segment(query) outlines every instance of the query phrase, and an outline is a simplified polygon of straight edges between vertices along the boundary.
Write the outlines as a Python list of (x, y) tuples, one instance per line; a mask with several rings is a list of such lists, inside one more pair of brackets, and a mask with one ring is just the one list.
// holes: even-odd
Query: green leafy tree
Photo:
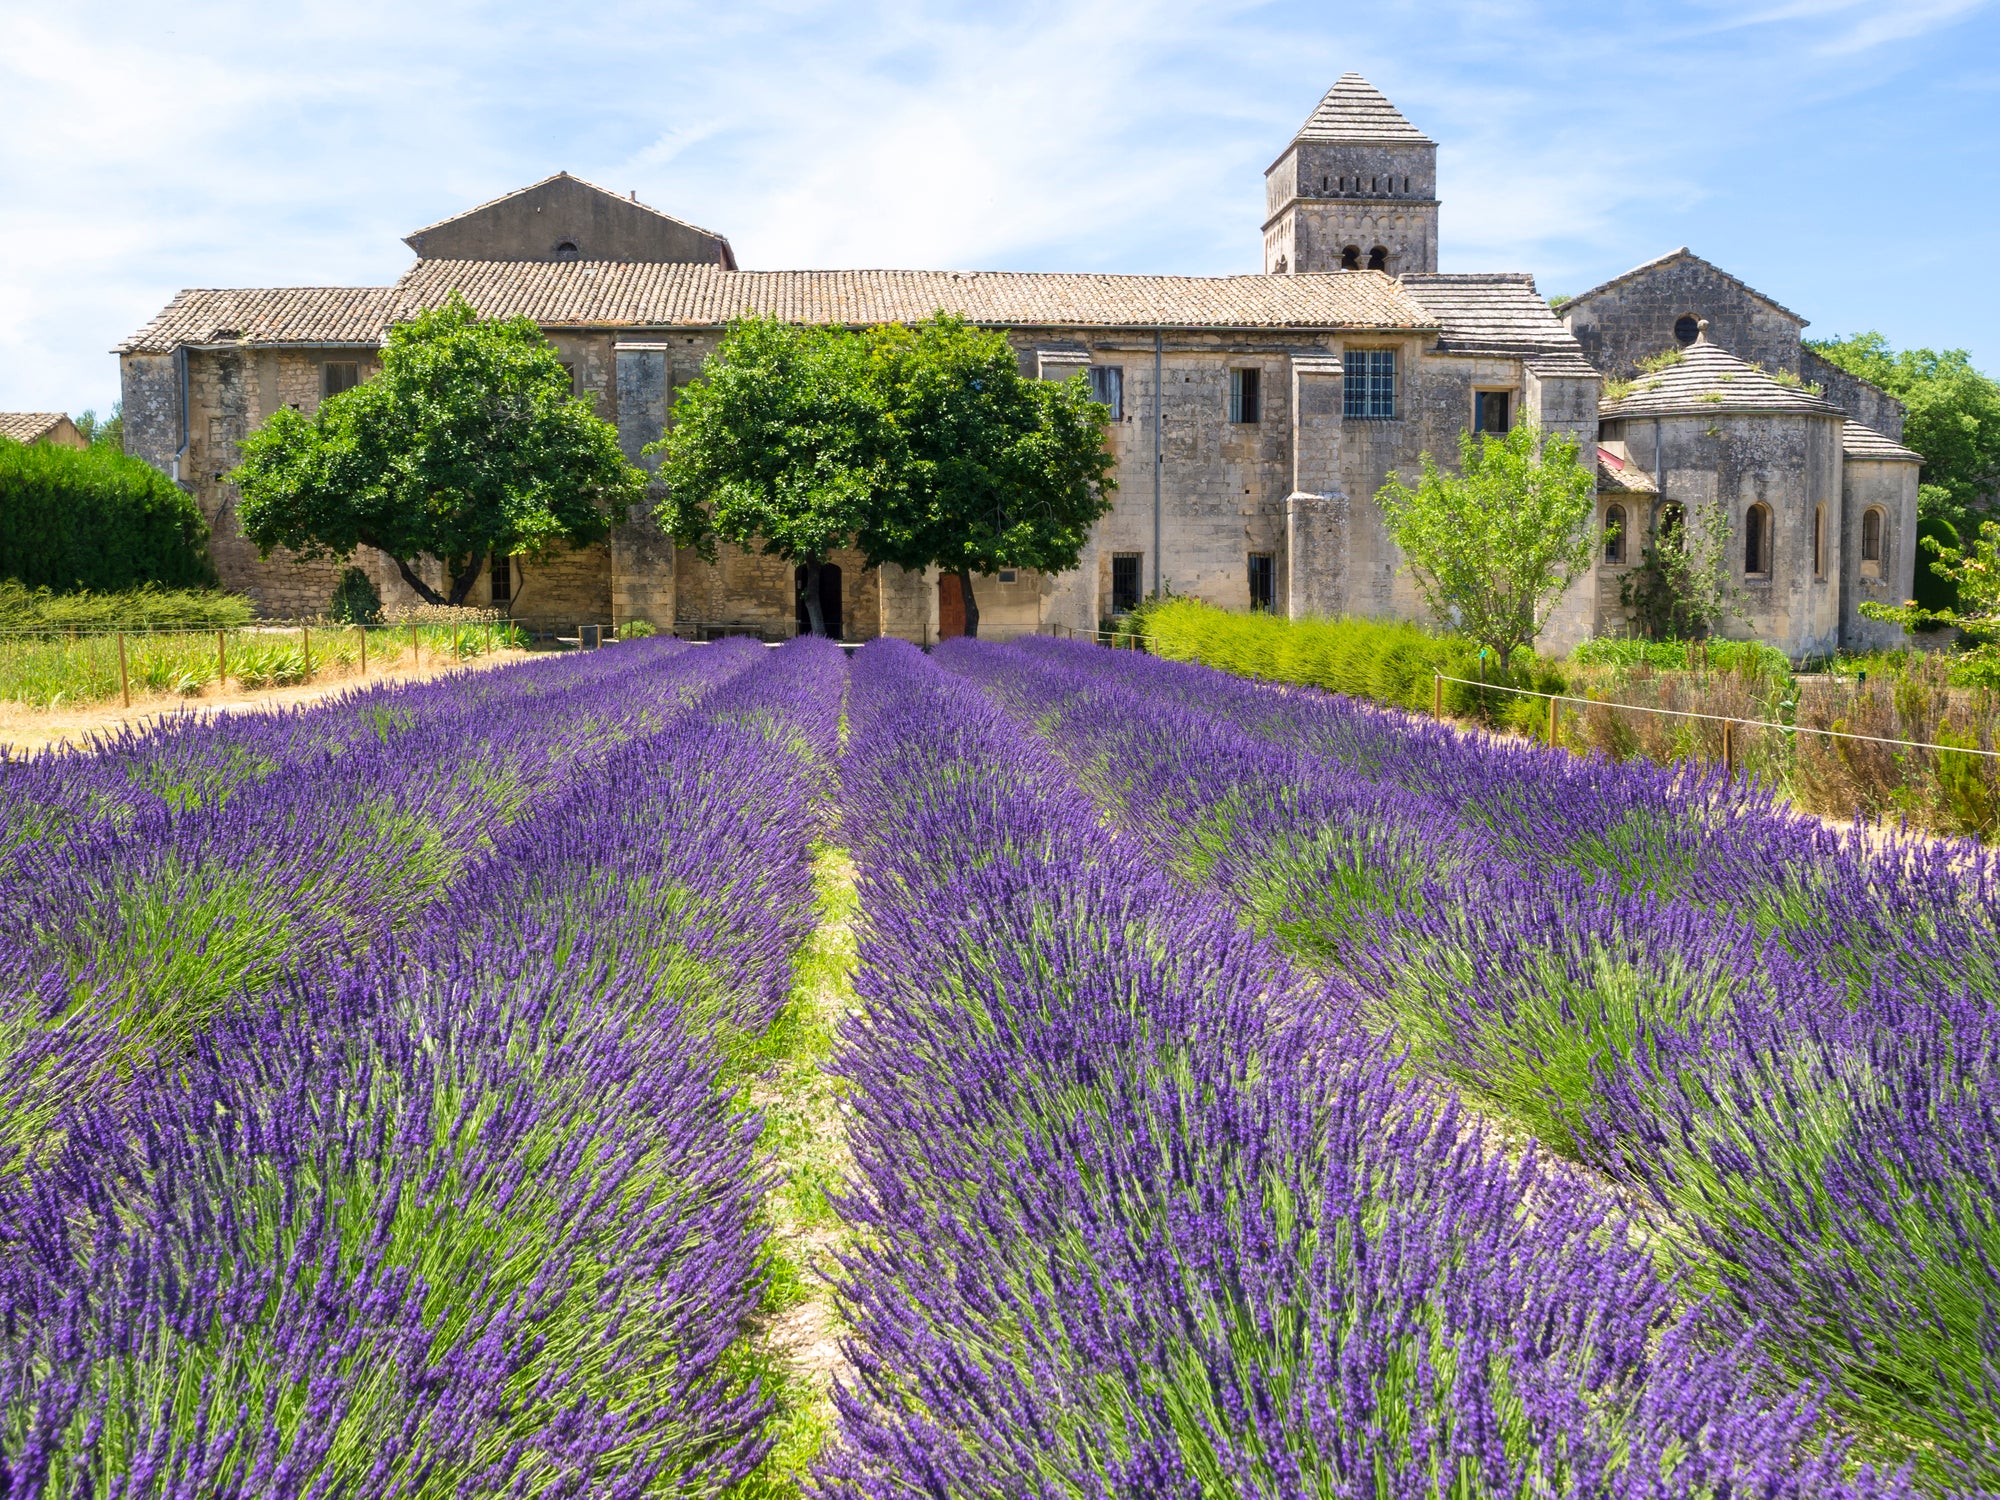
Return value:
[(80, 434), (91, 447), (104, 447), (123, 453), (122, 416), (122, 402), (114, 403), (108, 416), (100, 418), (94, 409), (87, 409), (74, 420)]
[(1932, 567), (1953, 588), (1954, 606), (1930, 609), (1913, 599), (1898, 607), (1865, 602), (1859, 606), (1863, 615), (1896, 623), (1909, 630), (1953, 626), (1960, 629), (1984, 660), (2000, 662), (2000, 522), (1984, 521), (1969, 547), (1950, 546), (1933, 537), (1925, 537), (1921, 545), (1937, 559)]
[[(1808, 342), (1808, 346), (1835, 365), (1874, 384), (1903, 402), (1906, 408), (1905, 442), (1923, 456), (1919, 493), (1919, 535), (1921, 544), (1957, 549), (1993, 509), (2000, 486), (2000, 383), (1974, 368), (1966, 350), (1892, 349), (1880, 333), (1870, 332), (1839, 339)], [(1957, 605), (1950, 578), (1934, 562), (1917, 568), (1913, 588), (1918, 606), (1934, 616)]]
[(941, 312), (920, 325), (878, 327), (871, 336), (875, 371), (899, 437), (891, 486), (859, 539), (872, 567), (889, 562), (916, 572), (934, 566), (956, 579), (963, 598), (966, 632), (977, 636), (979, 615), (972, 579), (1004, 567), (1059, 572), (1074, 568), (1095, 522), (1109, 509), (1114, 461), (1105, 444), (1110, 411), (1092, 400), (1084, 376), (1053, 382), (1022, 378), (1016, 355), (1004, 335)]
[(1691, 527), (1681, 506), (1667, 505), (1654, 532), (1645, 539), (1639, 562), (1620, 579), (1620, 604), (1632, 610), (1641, 634), (1653, 640), (1696, 640), (1706, 637), (1725, 619), (1740, 612), (1729, 564), (1729, 532), (1727, 520), (1720, 510), (1705, 511)]
[(1388, 525), (1437, 621), (1494, 650), (1504, 671), (1513, 652), (1533, 641), (1562, 595), (1590, 565), (1594, 549), (1595, 475), (1578, 461), (1577, 444), (1524, 423), (1502, 437), (1461, 432), (1459, 473), (1442, 472), (1429, 452), (1421, 454), (1422, 474), (1416, 487), (1405, 485), (1394, 471), (1377, 495)]
[[(243, 462), (229, 477), (242, 490), (239, 514), (245, 534), (266, 554), (280, 545), (307, 557), (345, 557), (364, 544), (393, 557), (404, 580), (428, 603), (462, 605), (489, 557), (596, 541), (645, 494), (646, 476), (623, 459), (614, 428), (577, 397), (552, 345), (529, 318), (484, 321), (456, 294), (446, 303), (390, 330), (378, 377), (326, 400), (313, 417), (281, 409), (243, 442)], [(448, 582), (442, 595), (421, 577), (414, 564), (427, 553), (443, 562)]]
[(659, 523), (676, 541), (713, 560), (717, 538), (802, 566), (810, 633), (826, 634), (820, 599), (821, 568), (832, 552), (851, 543), (866, 525), (893, 465), (896, 437), (862, 336), (842, 328), (802, 327), (767, 318), (744, 318), (731, 324), (698, 381), (681, 390), (674, 403), (672, 428), (647, 452), (660, 454), (665, 494), (657, 509)]

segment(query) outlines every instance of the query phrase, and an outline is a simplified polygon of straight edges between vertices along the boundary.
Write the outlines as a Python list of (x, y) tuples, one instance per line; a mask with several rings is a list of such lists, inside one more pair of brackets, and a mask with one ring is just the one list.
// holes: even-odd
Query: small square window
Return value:
[(1505, 435), (1511, 427), (1511, 393), (1507, 391), (1481, 391), (1475, 393), (1473, 432)]
[(322, 393), (324, 397), (330, 397), (354, 388), (360, 383), (358, 362), (328, 362), (323, 365)]
[(1274, 607), (1275, 589), (1274, 555), (1266, 553), (1251, 553), (1248, 557), (1248, 577), (1250, 608), (1254, 611), (1270, 612)]
[(1110, 409), (1112, 421), (1122, 420), (1124, 414), (1122, 404), (1122, 366), (1092, 366), (1087, 370), (1092, 399)]
[(1017, 582), (1018, 576), (1017, 570), (1009, 568), (998, 569), (998, 582), (1002, 584), (1013, 584)]
[(1112, 557), (1112, 614), (1125, 614), (1138, 607), (1142, 597), (1143, 553), (1118, 553)]
[(1260, 420), (1260, 371), (1253, 368), (1231, 370), (1230, 405), (1230, 422), (1237, 424), (1257, 424)]
[(1343, 361), (1343, 414), (1346, 419), (1389, 420), (1396, 417), (1396, 358), (1394, 349), (1345, 350)]

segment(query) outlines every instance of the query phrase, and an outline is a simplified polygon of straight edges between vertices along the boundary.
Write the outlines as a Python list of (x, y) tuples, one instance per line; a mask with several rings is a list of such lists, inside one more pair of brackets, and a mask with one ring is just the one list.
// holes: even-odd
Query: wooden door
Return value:
[(939, 578), (939, 638), (944, 639), (965, 635), (965, 616), (963, 595), (958, 578), (950, 573)]

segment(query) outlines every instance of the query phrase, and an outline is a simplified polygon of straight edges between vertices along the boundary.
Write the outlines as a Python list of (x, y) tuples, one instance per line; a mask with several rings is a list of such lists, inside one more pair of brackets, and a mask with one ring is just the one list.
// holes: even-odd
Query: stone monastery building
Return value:
[[(664, 430), (676, 389), (696, 379), (728, 320), (746, 312), (858, 326), (954, 312), (1007, 333), (1027, 374), (1056, 379), (1083, 373), (1112, 412), (1118, 490), (1078, 569), (1061, 577), (1005, 572), (978, 585), (982, 623), (996, 634), (1059, 625), (1088, 629), (1161, 585), (1234, 609), (1423, 618), (1425, 611), (1373, 498), (1391, 470), (1414, 476), (1422, 453), (1454, 457), (1460, 432), (1530, 422), (1573, 436), (1598, 464), (1600, 545), (1595, 568), (1560, 606), (1542, 644), (1554, 650), (1622, 627), (1618, 580), (1660, 520), (1723, 512), (1747, 618), (1728, 627), (1800, 656), (1900, 638), (1857, 606), (1911, 594), (1919, 456), (1901, 446), (1901, 406), (1801, 347), (1804, 319), (1683, 248), (1551, 309), (1527, 273), (1440, 274), (1436, 147), (1362, 77), (1345, 75), (1268, 168), (1262, 274), (1217, 277), (895, 270), (741, 271), (726, 239), (563, 173), (409, 235), (417, 260), (393, 287), (187, 290), (120, 347), (126, 444), (191, 488), (211, 522), (221, 580), (276, 616), (324, 610), (340, 565), (257, 555), (234, 520), (236, 444), (281, 405), (303, 410), (371, 375), (386, 328), (460, 291), (483, 316), (527, 315), (541, 325), (633, 459)], [(665, 541), (640, 510), (602, 545), (549, 557), (501, 559), (475, 594), (538, 626), (644, 619), (684, 634), (738, 629), (787, 636), (805, 613), (789, 567), (726, 548), (713, 566)], [(932, 639), (960, 628), (956, 585), (840, 555), (824, 596), (844, 636)], [(411, 597), (386, 558), (361, 558), (389, 602)]]

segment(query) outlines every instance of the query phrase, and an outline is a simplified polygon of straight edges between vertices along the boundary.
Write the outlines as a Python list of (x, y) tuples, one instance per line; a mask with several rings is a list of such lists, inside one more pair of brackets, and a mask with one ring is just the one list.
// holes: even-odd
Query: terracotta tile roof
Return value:
[(1599, 413), (1606, 419), (1636, 416), (1790, 412), (1843, 416), (1837, 406), (1803, 387), (1780, 383), (1762, 370), (1707, 341), (1705, 335), (1683, 351), (1681, 360), (1658, 370), (1637, 375), (1622, 395), (1602, 399)]
[(288, 344), (377, 345), (390, 319), (395, 289), (383, 287), (299, 287), (258, 289), (185, 289), (145, 327), (115, 347), (114, 352), (167, 352), (180, 345), (237, 342), (253, 345)]
[(1432, 273), (1403, 275), (1401, 283), (1411, 298), (1428, 310), (1441, 326), (1440, 349), (1445, 352), (1494, 353), (1559, 362), (1550, 366), (1550, 373), (1595, 373), (1584, 360), (1579, 344), (1537, 291), (1533, 276), (1523, 273), (1443, 274)]
[(32, 443), (43, 439), (59, 425), (68, 420), (66, 413), (28, 413), (0, 412), (0, 438), (26, 443)]
[(1715, 275), (1778, 312), (1798, 322), (1801, 327), (1807, 326), (1809, 321), (1713, 263), (1693, 254), (1689, 247), (1683, 246), (1612, 278), (1564, 302), (1565, 311), (1605, 292), (1677, 260), (1685, 259), (1697, 262)]
[(1321, 101), (1293, 139), (1312, 141), (1383, 141), (1433, 144), (1396, 109), (1385, 96), (1357, 72), (1344, 73)]
[(1427, 329), (1437, 325), (1424, 309), (1381, 272), (1222, 277), (898, 270), (725, 271), (713, 266), (657, 263), (425, 261), (414, 266), (396, 287), (398, 317), (441, 303), (456, 288), (485, 316), (526, 314), (545, 326), (713, 327), (748, 312), (799, 322), (862, 325), (924, 319), (942, 308), (986, 325), (1050, 327), (1290, 327)]
[(1846, 457), (1867, 460), (1883, 460), (1919, 463), (1924, 462), (1921, 455), (1872, 428), (1850, 419), (1843, 426), (1843, 452)]
[(1599, 492), (1642, 494), (1657, 494), (1657, 485), (1652, 475), (1636, 464), (1622, 451), (1622, 445), (1614, 446), (1598, 445), (1596, 468)]

